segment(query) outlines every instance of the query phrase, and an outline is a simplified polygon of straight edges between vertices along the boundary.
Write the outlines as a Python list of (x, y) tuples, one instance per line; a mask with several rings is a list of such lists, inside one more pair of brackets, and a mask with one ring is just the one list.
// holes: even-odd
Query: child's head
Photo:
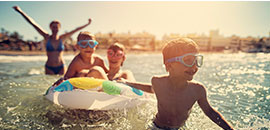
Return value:
[(125, 49), (124, 45), (123, 45), (119, 43), (115, 43), (111, 45), (110, 46), (107, 51), (107, 57), (109, 61), (110, 67), (111, 65), (118, 66), (118, 64), (122, 66), (124, 61), (125, 61)]
[(89, 56), (93, 55), (92, 54), (95, 50), (98, 43), (95, 39), (95, 36), (89, 32), (87, 31), (83, 31), (85, 32), (80, 32), (77, 38), (77, 42), (76, 46), (78, 50), (79, 49), (81, 54), (84, 54), (82, 55), (87, 54)]
[(95, 36), (89, 32), (87, 31), (82, 31), (84, 32), (80, 32), (77, 38), (77, 40), (78, 42), (82, 40), (95, 40)]
[(198, 52), (198, 45), (192, 40), (188, 38), (180, 38), (168, 42), (162, 51), (163, 55), (163, 60), (166, 67), (166, 69), (169, 73), (169, 75), (180, 77), (182, 78), (180, 79), (192, 80), (193, 76), (197, 71), (199, 69), (196, 67), (200, 67), (202, 64), (203, 57), (202, 56), (197, 54)]
[(198, 53), (199, 49), (198, 51), (198, 46), (192, 39), (186, 38), (177, 38), (179, 39), (175, 39), (168, 42), (164, 47), (162, 51), (163, 56), (163, 60), (164, 64), (168, 61), (168, 59), (179, 56), (183, 55), (187, 53)]

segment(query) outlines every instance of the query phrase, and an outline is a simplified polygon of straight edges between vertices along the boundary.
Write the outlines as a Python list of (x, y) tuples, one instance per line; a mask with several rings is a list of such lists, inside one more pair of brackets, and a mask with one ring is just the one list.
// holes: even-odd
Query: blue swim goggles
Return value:
[(81, 40), (78, 42), (77, 43), (80, 47), (85, 48), (88, 46), (91, 48), (93, 48), (99, 43), (95, 40)]
[(180, 56), (168, 59), (167, 62), (167, 63), (171, 62), (175, 62), (176, 61), (181, 63), (188, 67), (192, 67), (196, 62), (196, 66), (199, 67), (201, 67), (203, 63), (203, 56), (195, 53), (187, 53), (187, 54)]

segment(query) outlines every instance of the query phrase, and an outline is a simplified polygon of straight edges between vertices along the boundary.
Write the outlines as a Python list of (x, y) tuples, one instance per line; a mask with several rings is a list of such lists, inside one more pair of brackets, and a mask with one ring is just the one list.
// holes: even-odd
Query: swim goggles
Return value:
[(124, 52), (121, 50), (116, 51), (116, 52), (111, 49), (108, 49), (107, 54), (108, 57), (110, 58), (115, 57), (116, 59), (120, 59), (124, 56)]
[(177, 57), (171, 58), (167, 60), (167, 63), (171, 62), (175, 62), (176, 61), (181, 63), (188, 67), (192, 67), (196, 62), (196, 65), (197, 67), (201, 67), (203, 63), (203, 56), (198, 54), (192, 53), (187, 53), (187, 54)]
[(88, 46), (91, 48), (93, 48), (99, 43), (97, 41), (93, 40), (81, 40), (78, 42), (77, 43), (80, 47), (85, 48)]

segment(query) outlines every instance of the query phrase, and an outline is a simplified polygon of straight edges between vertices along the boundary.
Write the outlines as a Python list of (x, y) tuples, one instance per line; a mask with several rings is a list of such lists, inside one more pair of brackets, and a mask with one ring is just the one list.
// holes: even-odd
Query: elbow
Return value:
[(151, 88), (151, 93), (153, 93), (154, 95), (155, 92), (153, 88)]
[(155, 93), (152, 87), (150, 87), (150, 89), (146, 92), (153, 94)]

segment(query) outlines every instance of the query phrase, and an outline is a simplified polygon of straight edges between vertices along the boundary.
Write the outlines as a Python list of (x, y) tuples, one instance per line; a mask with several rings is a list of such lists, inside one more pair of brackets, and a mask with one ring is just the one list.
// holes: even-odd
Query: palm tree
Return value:
[(5, 35), (6, 36), (8, 36), (9, 32), (3, 28), (1, 28), (1, 33)]
[(5, 30), (4, 28), (1, 28), (1, 33), (4, 34)]
[(17, 31), (14, 31), (10, 36), (10, 37), (15, 39), (16, 41), (21, 40), (23, 39), (23, 35), (22, 37)]

